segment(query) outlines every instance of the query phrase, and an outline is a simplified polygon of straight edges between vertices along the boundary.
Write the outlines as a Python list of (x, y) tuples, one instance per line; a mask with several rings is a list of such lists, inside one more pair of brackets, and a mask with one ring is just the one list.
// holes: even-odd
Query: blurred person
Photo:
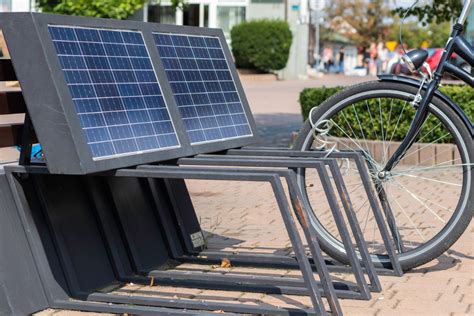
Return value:
[(323, 50), (323, 54), (322, 61), (324, 64), (324, 68), (327, 73), (329, 72), (331, 64), (333, 63), (333, 49), (330, 47), (325, 47)]
[(370, 67), (371, 57), (369, 47), (364, 46), (362, 53), (363, 57), (363, 67), (366, 68), (366, 75), (369, 75), (370, 73)]
[(377, 69), (376, 70), (377, 74), (385, 73), (388, 56), (388, 50), (383, 42), (379, 42), (377, 46), (377, 54), (376, 65)]
[(370, 59), (369, 74), (374, 75), (375, 75), (377, 71), (376, 67), (378, 57), (377, 50), (377, 44), (374, 42), (373, 41), (370, 45)]
[(344, 73), (344, 58), (345, 56), (344, 47), (342, 47), (339, 49), (338, 58), (338, 73)]

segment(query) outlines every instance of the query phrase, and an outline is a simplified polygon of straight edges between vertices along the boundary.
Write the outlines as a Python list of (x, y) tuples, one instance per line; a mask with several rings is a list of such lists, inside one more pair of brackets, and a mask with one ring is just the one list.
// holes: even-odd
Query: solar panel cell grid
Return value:
[(154, 38), (177, 104), (179, 108), (188, 135), (192, 144), (204, 143), (242, 137), (247, 137), (253, 135), (233, 78), (226, 60), (220, 41), (218, 37), (161, 33), (154, 33)]
[(48, 29), (53, 42), (87, 142), (95, 159), (140, 153), (168, 148), (179, 147), (179, 143), (149, 55), (142, 36), (141, 32), (49, 25)]

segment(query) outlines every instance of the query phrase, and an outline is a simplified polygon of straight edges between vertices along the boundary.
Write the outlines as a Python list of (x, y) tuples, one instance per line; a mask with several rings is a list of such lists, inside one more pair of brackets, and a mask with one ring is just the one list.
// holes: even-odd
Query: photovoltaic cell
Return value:
[(154, 39), (162, 61), (189, 138), (192, 144), (204, 143), (242, 137), (252, 136), (252, 132), (233, 78), (218, 37), (189, 35), (169, 33), (153, 33)]
[(94, 159), (136, 154), (180, 146), (176, 133), (155, 72), (141, 33), (132, 31), (49, 25), (48, 29), (58, 56), (81, 126)]

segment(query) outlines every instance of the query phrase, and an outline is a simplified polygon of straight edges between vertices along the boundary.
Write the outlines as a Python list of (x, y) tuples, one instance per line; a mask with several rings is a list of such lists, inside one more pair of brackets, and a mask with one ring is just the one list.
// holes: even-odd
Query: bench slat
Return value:
[[(0, 147), (5, 147), (16, 146), (21, 145), (22, 133), (23, 129), (23, 125), (16, 125), (12, 126), (6, 126), (0, 127)], [(32, 135), (32, 143), (37, 143), (36, 135)]]
[(11, 59), (4, 58), (0, 58), (0, 81), (16, 81), (17, 79), (11, 60)]
[(17, 125), (23, 125), (24, 123), (25, 115), (22, 113), (18, 114), (16, 114), (0, 115), (0, 127), (12, 126)]
[(5, 114), (26, 113), (26, 105), (22, 93), (19, 91), (2, 91), (0, 94), (0, 114)]

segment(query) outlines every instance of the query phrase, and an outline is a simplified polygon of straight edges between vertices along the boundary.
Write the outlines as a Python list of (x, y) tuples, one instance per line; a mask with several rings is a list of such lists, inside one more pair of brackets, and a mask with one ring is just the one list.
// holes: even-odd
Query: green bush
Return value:
[[(395, 141), (399, 141), (403, 139), (408, 129), (415, 112), (412, 107), (404, 107), (402, 101), (397, 107), (395, 102), (387, 99), (381, 101), (383, 106), (392, 106), (393, 111), (379, 111), (379, 100), (374, 100), (370, 102), (361, 104), (356, 103), (355, 106), (362, 106), (365, 111), (358, 111), (356, 116), (352, 107), (347, 109), (340, 114), (333, 118), (335, 125), (343, 127), (342, 129), (333, 127), (331, 131), (331, 136), (342, 137), (347, 137), (349, 133), (358, 138), (374, 139), (381, 139), (384, 133), (386, 139), (388, 134)], [(311, 108), (319, 105), (325, 100), (343, 89), (342, 87), (305, 88), (300, 94), (299, 99), (303, 116), (305, 120), (307, 119)], [(472, 122), (474, 118), (474, 89), (467, 86), (449, 85), (451, 86), (444, 86), (439, 89), (455, 102), (464, 110)], [(439, 121), (430, 115), (421, 132), (423, 136), (422, 142), (428, 143), (435, 141), (440, 143), (451, 142), (451, 138), (445, 136), (448, 132), (445, 127), (437, 125)], [(374, 115), (382, 115), (385, 122), (389, 120), (393, 123), (386, 130), (382, 130), (380, 124), (372, 124), (368, 123), (375, 120)], [(395, 121), (400, 117), (399, 124)]]
[(232, 52), (234, 56), (236, 64), (238, 68), (245, 68), (254, 69), (265, 72), (283, 69), (286, 65), (289, 55), (292, 39), (292, 34), (287, 22), (275, 20), (254, 20), (242, 23), (233, 27), (231, 31)]

